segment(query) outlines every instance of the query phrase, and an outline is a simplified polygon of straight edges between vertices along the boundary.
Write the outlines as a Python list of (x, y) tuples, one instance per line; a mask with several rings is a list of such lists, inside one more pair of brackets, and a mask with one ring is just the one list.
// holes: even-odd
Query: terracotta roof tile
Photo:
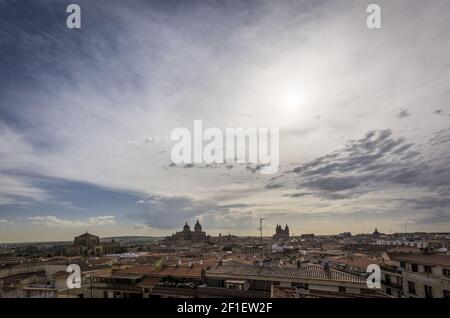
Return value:
[(346, 282), (366, 284), (366, 280), (364, 278), (330, 268), (328, 274), (321, 265), (312, 264), (301, 268), (284, 268), (259, 266), (235, 265), (219, 265), (207, 271), (207, 275), (228, 274), (236, 275), (245, 277), (252, 276), (269, 276), (285, 278), (301, 278), (323, 280), (328, 280), (340, 282)]
[(441, 266), (450, 267), (450, 255), (438, 255), (440, 254), (426, 255), (422, 254), (422, 255), (415, 254), (413, 255), (402, 255), (394, 256), (393, 259), (397, 261), (401, 261), (412, 262), (423, 264), (437, 265)]

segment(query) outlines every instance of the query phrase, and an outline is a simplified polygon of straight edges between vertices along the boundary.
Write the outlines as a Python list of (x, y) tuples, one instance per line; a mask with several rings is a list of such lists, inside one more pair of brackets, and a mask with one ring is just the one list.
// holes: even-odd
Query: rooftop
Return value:
[(418, 263), (422, 264), (431, 265), (436, 265), (441, 266), (450, 267), (450, 255), (444, 255), (436, 254), (428, 255), (424, 254), (418, 255), (420, 254), (415, 254), (413, 255), (402, 255), (394, 256), (393, 259), (397, 261), (401, 261)]
[(382, 263), (372, 259), (370, 257), (361, 255), (354, 255), (352, 256), (348, 256), (340, 258), (335, 259), (333, 262), (350, 266), (352, 266), (366, 269), (370, 264), (375, 264), (382, 265)]
[(207, 275), (227, 274), (241, 276), (251, 278), (248, 276), (264, 276), (286, 278), (302, 278), (320, 280), (328, 280), (340, 282), (348, 282), (362, 284), (366, 283), (365, 279), (351, 274), (333, 269), (331, 269), (327, 272), (322, 265), (311, 264), (305, 267), (297, 268), (285, 268), (261, 266), (235, 265), (221, 265), (214, 267), (207, 271)]
[(115, 271), (114, 275), (139, 274), (156, 277), (163, 277), (167, 276), (189, 278), (200, 278), (202, 270), (206, 267), (199, 265), (190, 266), (165, 266), (162, 268), (156, 268), (153, 266), (138, 266), (126, 269)]

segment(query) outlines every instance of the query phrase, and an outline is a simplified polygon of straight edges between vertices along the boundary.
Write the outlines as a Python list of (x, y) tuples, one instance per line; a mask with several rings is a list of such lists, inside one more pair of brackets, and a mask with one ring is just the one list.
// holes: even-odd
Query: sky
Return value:
[[(75, 1), (81, 8), (81, 29), (66, 28), (66, 6), (74, 1), (38, 0), (0, 0), (0, 242), (69, 240), (86, 231), (102, 236), (133, 235), (165, 236), (181, 229), (185, 221), (192, 225), (198, 218), (208, 234), (258, 235), (259, 218), (264, 218), (264, 235), (272, 235), (277, 224), (289, 224), (291, 234), (369, 233), (375, 229), (387, 233), (410, 231), (450, 232), (450, 1), (434, 0), (431, 5), (418, 0), (376, 1), (381, 8), (381, 29), (369, 29), (366, 24), (368, 4), (375, 1), (332, 0), (264, 1)], [(204, 127), (231, 128), (280, 128), (280, 170), (274, 175), (259, 174), (260, 166), (249, 164), (221, 165), (173, 165), (171, 159), (171, 132), (178, 127), (193, 129), (194, 120), (202, 120)]]

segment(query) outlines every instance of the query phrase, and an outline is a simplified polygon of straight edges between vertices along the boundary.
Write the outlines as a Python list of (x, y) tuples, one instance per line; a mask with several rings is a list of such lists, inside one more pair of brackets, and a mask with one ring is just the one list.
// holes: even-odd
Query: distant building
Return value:
[(339, 233), (338, 236), (340, 238), (350, 238), (352, 236), (351, 232), (341, 232), (343, 233)]
[(276, 240), (281, 239), (285, 239), (290, 237), (289, 228), (287, 224), (286, 225), (284, 229), (282, 229), (281, 225), (279, 225), (277, 224), (276, 228), (275, 235), (273, 235), (273, 238)]
[(88, 249), (94, 249), (94, 247), (100, 244), (100, 239), (99, 237), (94, 235), (87, 232), (83, 234), (74, 238), (74, 245), (84, 247)]
[(74, 238), (74, 244), (65, 247), (65, 255), (72, 256), (78, 255), (87, 256), (101, 256), (107, 254), (113, 254), (125, 251), (118, 243), (113, 240), (110, 242), (105, 242), (101, 243), (99, 237), (95, 235), (86, 232), (83, 234)]
[(301, 237), (302, 239), (307, 240), (313, 241), (315, 239), (315, 235), (313, 234), (302, 234)]
[(170, 237), (167, 237), (166, 240), (170, 243), (190, 244), (195, 243), (206, 243), (210, 241), (210, 236), (206, 236), (206, 232), (202, 231), (202, 227), (198, 220), (194, 226), (194, 231), (192, 231), (187, 223), (184, 225), (183, 230), (174, 234)]

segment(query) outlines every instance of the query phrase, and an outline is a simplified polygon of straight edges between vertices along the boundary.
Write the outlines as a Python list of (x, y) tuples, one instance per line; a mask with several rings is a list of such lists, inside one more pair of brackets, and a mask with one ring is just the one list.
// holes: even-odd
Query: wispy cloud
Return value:
[(195, 199), (188, 197), (174, 197), (152, 196), (146, 199), (137, 201), (136, 204), (140, 207), (140, 211), (129, 215), (131, 219), (145, 222), (144, 224), (152, 228), (169, 229), (174, 229), (178, 228), (186, 221), (193, 223), (197, 219), (201, 220), (208, 229), (221, 229), (234, 227), (243, 228), (254, 222), (256, 217), (249, 211), (245, 211), (249, 206), (245, 204), (228, 204), (222, 205), (212, 201)]
[[(286, 2), (260, 1), (257, 7), (247, 2), (200, 2), (189, 5), (179, 3), (102, 1), (79, 0), (83, 14), (81, 32), (66, 29), (64, 4), (49, 0), (30, 3), (2, 2), (0, 12), (6, 13), (0, 24), (0, 218), (38, 217), (35, 222), (81, 226), (111, 221), (103, 219), (88, 220), (106, 211), (119, 223), (124, 215), (135, 215), (128, 221), (167, 230), (198, 216), (215, 228), (228, 223), (254, 231), (253, 219), (270, 211), (275, 219), (286, 213), (294, 218), (308, 210), (327, 216), (362, 209), (385, 212), (402, 210), (399, 200), (414, 198), (435, 201), (430, 203), (407, 201), (418, 217), (441, 213), (438, 209), (446, 204), (450, 178), (448, 170), (450, 139), (448, 119), (450, 100), (448, 63), (450, 2), (435, 0), (432, 6), (425, 6), (422, 1), (378, 1), (388, 18), (380, 30), (370, 30), (365, 26), (366, 4), (360, 1), (294, 1)], [(273, 180), (260, 175), (258, 165), (213, 166), (209, 165), (177, 167), (170, 164), (170, 132), (177, 127), (191, 128), (195, 118), (212, 127), (280, 127), (280, 176)], [(77, 183), (76, 187), (57, 187), (48, 183), (37, 182), (39, 178)], [(153, 201), (132, 205), (136, 198), (153, 197)], [(325, 221), (312, 229), (319, 231), (327, 226)]]
[(26, 218), (33, 224), (42, 225), (49, 227), (86, 227), (93, 226), (112, 225), (116, 224), (115, 217), (113, 216), (104, 216), (92, 217), (85, 221), (81, 221), (62, 219), (58, 218), (54, 216), (33, 216), (35, 217), (30, 217)]

